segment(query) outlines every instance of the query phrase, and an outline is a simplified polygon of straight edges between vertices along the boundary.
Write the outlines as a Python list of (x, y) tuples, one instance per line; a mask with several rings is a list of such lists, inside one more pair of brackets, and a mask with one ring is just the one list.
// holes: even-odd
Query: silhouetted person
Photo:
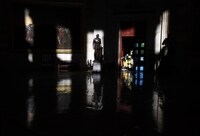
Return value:
[(166, 57), (171, 57), (173, 51), (172, 47), (173, 49), (173, 40), (171, 34), (168, 33), (168, 34), (167, 38), (164, 39), (162, 43), (162, 45), (165, 45), (165, 50), (167, 51), (166, 55), (168, 56)]
[(98, 35), (97, 33), (96, 38), (93, 39), (93, 45), (94, 53), (94, 57), (95, 61), (101, 61), (102, 59), (102, 52), (101, 39), (99, 37), (99, 33)]
[(168, 33), (168, 34), (167, 38), (164, 39), (162, 43), (162, 45), (165, 45), (161, 51), (160, 53), (161, 57), (161, 64), (164, 65), (163, 68), (165, 67), (166, 68), (169, 70), (171, 66), (173, 60), (174, 52), (173, 54), (174, 50), (174, 41), (171, 35), (171, 34)]

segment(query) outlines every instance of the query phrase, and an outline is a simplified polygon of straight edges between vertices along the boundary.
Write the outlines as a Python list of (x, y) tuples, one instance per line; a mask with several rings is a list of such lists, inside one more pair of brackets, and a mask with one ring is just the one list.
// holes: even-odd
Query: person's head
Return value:
[(96, 34), (96, 37), (99, 38), (99, 34)]

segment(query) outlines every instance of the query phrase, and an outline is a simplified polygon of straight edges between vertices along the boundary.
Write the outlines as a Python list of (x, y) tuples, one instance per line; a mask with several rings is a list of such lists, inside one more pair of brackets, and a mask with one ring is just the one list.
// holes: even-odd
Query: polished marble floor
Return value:
[(192, 114), (180, 114), (179, 110), (173, 110), (180, 107), (175, 107), (173, 99), (165, 94), (165, 89), (161, 86), (156, 77), (149, 73), (145, 73), (143, 67), (139, 67), (133, 71), (127, 71), (129, 70), (96, 73), (89, 71), (84, 71), (63, 72), (59, 73), (46, 71), (42, 72), (34, 72), (30, 73), (26, 72), (22, 72), (11, 74), (11, 77), (7, 77), (3, 85), (6, 88), (3, 94), (2, 131), (3, 136), (17, 135), (24, 136), (75, 136), (77, 135), (98, 136), (166, 136), (189, 134), (191, 131), (191, 136), (197, 136), (199, 132), (194, 125), (188, 125), (188, 123), (194, 123), (193, 117), (189, 120), (185, 117)]

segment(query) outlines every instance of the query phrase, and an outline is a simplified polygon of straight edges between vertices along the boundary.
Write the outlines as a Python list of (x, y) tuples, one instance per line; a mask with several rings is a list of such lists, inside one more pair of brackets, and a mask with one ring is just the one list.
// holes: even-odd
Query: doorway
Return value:
[(120, 23), (120, 46), (120, 51), (119, 55), (120, 63), (120, 68), (123, 69), (133, 70), (137, 66), (144, 66), (145, 58), (145, 25), (144, 21), (124, 21)]

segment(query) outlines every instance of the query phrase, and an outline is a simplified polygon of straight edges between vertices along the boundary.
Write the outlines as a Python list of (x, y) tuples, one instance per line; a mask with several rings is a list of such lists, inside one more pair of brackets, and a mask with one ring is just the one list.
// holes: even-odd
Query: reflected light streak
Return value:
[(86, 94), (87, 92), (86, 97), (87, 108), (89, 109), (98, 110), (102, 110), (103, 106), (103, 86), (100, 81), (101, 81), (101, 75), (97, 74), (91, 74), (93, 75), (89, 75), (87, 76), (86, 85), (87, 89)]
[(71, 86), (72, 82), (71, 79), (63, 79), (57, 82), (57, 88), (56, 89), (58, 93), (67, 93), (71, 92)]
[(32, 91), (33, 83), (33, 78), (31, 78), (28, 80), (29, 90)]
[[(32, 123), (33, 119), (34, 121), (35, 109), (35, 105), (34, 96), (32, 94), (28, 97), (27, 102), (27, 126), (30, 127), (31, 127)], [(34, 82), (33, 78), (30, 78), (28, 81), (29, 88), (29, 92), (32, 93), (34, 84)]]
[(71, 100), (71, 87), (72, 83), (71, 78), (64, 78), (66, 79), (62, 79), (57, 82), (57, 89), (56, 87), (57, 93), (56, 92), (57, 98), (57, 113), (62, 113), (66, 112), (69, 108), (69, 107)]
[(154, 91), (153, 94), (153, 106), (152, 104), (153, 108), (153, 113), (154, 119), (157, 125), (157, 131), (160, 132), (162, 131), (163, 127), (163, 111), (161, 107), (161, 104), (159, 104), (163, 102), (162, 101), (160, 97), (159, 96), (158, 92)]
[[(163, 37), (161, 37), (162, 43), (166, 37), (167, 38), (169, 32), (168, 32), (169, 18), (169, 11), (167, 10), (163, 12), (162, 19), (162, 32), (161, 36)], [(161, 44), (161, 48), (165, 47), (163, 46), (166, 46)]]
[(134, 76), (132, 72), (133, 71), (126, 70), (121, 73), (119, 78), (118, 79), (118, 83), (117, 100), (117, 112), (127, 113), (129, 113), (127, 114), (132, 113), (132, 107), (131, 100), (132, 96), (131, 98), (134, 88), (133, 90), (134, 86)]
[(32, 122), (34, 119), (35, 111), (35, 107), (34, 96), (29, 96), (29, 98), (27, 100), (27, 123), (28, 127), (31, 127)]
[(28, 61), (32, 63), (33, 63), (33, 53), (28, 53)]

